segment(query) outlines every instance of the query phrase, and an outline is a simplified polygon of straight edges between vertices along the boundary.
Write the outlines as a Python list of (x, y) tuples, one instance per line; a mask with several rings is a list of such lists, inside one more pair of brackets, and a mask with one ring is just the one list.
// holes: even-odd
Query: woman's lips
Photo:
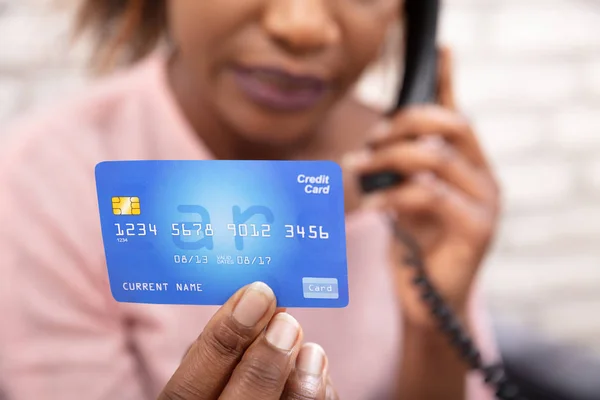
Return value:
[(282, 70), (273, 68), (255, 68), (237, 67), (233, 69), (236, 82), (242, 91), (255, 102), (269, 108), (281, 111), (298, 111), (310, 108), (317, 104), (324, 96), (329, 88), (327, 81), (311, 76), (294, 75)]

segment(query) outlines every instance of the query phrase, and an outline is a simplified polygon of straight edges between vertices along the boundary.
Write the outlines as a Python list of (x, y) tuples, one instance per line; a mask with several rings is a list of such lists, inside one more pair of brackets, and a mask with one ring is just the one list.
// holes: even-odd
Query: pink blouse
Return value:
[[(177, 367), (185, 351), (215, 311), (213, 307), (121, 304), (114, 301), (109, 290), (95, 194), (94, 165), (103, 160), (138, 159), (210, 159), (211, 155), (183, 118), (166, 83), (164, 59), (154, 56), (131, 69), (99, 83), (79, 98), (19, 123), (4, 134), (0, 150), (0, 302), (0, 386), (12, 400), (79, 400), (154, 399)], [(400, 310), (391, 283), (387, 248), (388, 231), (381, 217), (375, 214), (355, 213), (347, 219), (348, 252), (351, 302), (347, 309), (293, 309), (289, 311), (302, 323), (307, 340), (320, 343), (329, 354), (332, 376), (344, 400), (381, 399), (394, 381), (401, 342)], [(481, 310), (473, 301), (473, 318), (477, 339), (488, 357), (496, 356), (493, 338)], [(492, 399), (478, 375), (469, 377), (469, 399)]]

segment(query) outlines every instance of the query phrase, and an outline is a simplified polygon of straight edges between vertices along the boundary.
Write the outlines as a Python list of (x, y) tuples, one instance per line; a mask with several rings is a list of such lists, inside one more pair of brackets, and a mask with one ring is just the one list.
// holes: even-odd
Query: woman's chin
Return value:
[(237, 133), (247, 141), (253, 143), (263, 143), (272, 146), (287, 146), (304, 141), (310, 137), (314, 131), (291, 124), (282, 124), (278, 126), (274, 124), (257, 124), (251, 127), (245, 126), (241, 126), (237, 129)]
[(224, 111), (225, 117), (231, 127), (240, 135), (250, 142), (260, 143), (264, 143), (272, 145), (287, 145), (302, 141), (311, 136), (322, 122), (321, 113), (316, 110), (305, 110), (301, 112), (280, 112), (263, 108), (258, 105), (249, 104), (245, 107), (228, 108)]

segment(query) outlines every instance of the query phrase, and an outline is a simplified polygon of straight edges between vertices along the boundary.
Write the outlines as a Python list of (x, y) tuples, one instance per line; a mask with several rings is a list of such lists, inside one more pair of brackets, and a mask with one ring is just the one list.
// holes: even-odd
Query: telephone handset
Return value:
[[(437, 37), (438, 21), (440, 10), (440, 0), (405, 0), (404, 18), (406, 39), (405, 44), (405, 61), (403, 82), (393, 112), (408, 106), (435, 102), (437, 93), (438, 59)], [(403, 263), (415, 271), (414, 283), (420, 288), (422, 299), (426, 302), (439, 325), (471, 369), (481, 371), (487, 384), (492, 387), (498, 399), (517, 399), (524, 400), (516, 386), (510, 382), (501, 363), (489, 366), (484, 365), (480, 354), (473, 341), (466, 332), (457, 318), (428, 278), (418, 244), (405, 232), (395, 229), (396, 237), (406, 245), (411, 253)], [(382, 171), (360, 177), (360, 185), (364, 193), (369, 193), (400, 184), (405, 180), (404, 176), (396, 172), (388, 171)]]
[[(437, 46), (437, 33), (439, 9), (439, 0), (405, 0), (404, 15), (405, 35), (406, 33), (405, 50), (404, 75), (403, 80), (393, 113), (399, 109), (416, 104), (432, 103), (436, 101), (437, 85), (437, 67), (438, 63)], [(372, 174), (361, 177), (361, 187), (364, 192), (368, 193), (401, 183), (405, 178), (396, 172), (383, 172)]]

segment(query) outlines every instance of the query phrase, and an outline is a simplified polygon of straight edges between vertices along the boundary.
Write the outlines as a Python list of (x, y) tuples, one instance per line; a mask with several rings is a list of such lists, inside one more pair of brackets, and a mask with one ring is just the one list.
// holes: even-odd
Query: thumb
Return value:
[(456, 110), (456, 105), (454, 87), (452, 53), (448, 47), (442, 46), (438, 51), (438, 89), (437, 100), (440, 105), (451, 110)]

